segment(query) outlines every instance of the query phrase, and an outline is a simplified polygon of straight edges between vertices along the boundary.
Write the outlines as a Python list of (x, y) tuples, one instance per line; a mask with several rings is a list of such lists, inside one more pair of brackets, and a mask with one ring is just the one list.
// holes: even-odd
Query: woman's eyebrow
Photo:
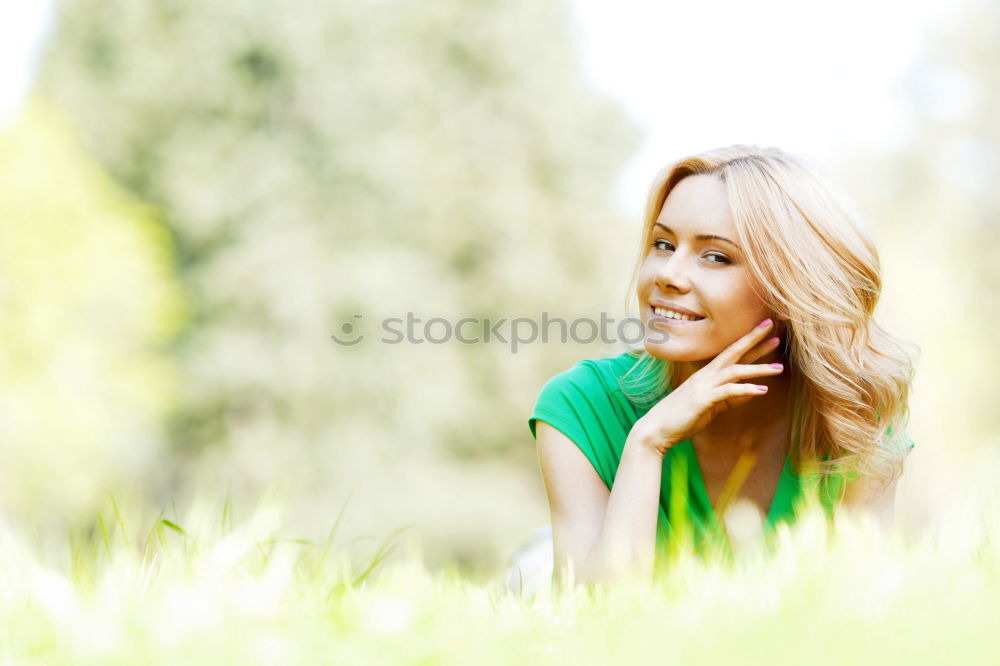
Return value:
[[(728, 243), (739, 249), (739, 245), (732, 241), (724, 237), (710, 234), (701, 234), (694, 237), (699, 241), (720, 240)], [(658, 226), (668, 233), (674, 234), (675, 232), (668, 227), (656, 221), (653, 226)]]

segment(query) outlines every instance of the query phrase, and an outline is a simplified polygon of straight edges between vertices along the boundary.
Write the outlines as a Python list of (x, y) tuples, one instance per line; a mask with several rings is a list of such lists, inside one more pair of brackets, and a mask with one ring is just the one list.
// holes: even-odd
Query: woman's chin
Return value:
[(655, 344), (645, 343), (645, 350), (652, 356), (662, 360), (674, 362), (695, 362), (708, 360), (715, 357), (692, 349), (685, 349), (662, 344)]

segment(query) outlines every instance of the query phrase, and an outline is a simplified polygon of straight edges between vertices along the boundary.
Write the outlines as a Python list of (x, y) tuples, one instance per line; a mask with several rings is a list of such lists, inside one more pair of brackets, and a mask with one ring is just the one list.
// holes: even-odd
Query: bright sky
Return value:
[(25, 2), (0, 1), (0, 129), (11, 121), (31, 83), (34, 67), (44, 35), (51, 20), (52, 0), (29, 0)]
[[(852, 145), (892, 145), (904, 136), (906, 118), (902, 111), (900, 82), (902, 73), (915, 56), (929, 27), (949, 14), (949, 0), (844, 0), (821, 2), (805, 0), (723, 0), (695, 2), (672, 0), (573, 0), (586, 72), (594, 85), (620, 99), (626, 112), (645, 133), (645, 141), (618, 183), (618, 198), (624, 213), (637, 215), (644, 199), (647, 183), (662, 165), (685, 154), (732, 143), (773, 145), (826, 160)], [(0, 127), (10, 121), (28, 88), (44, 34), (51, 21), (52, 0), (0, 3)]]
[(901, 76), (916, 55), (929, 27), (949, 15), (949, 0), (842, 0), (821, 2), (806, 0), (729, 0), (682, 2), (675, 0), (574, 0), (586, 69), (595, 85), (623, 100), (627, 114), (645, 131), (645, 142), (624, 173), (618, 187), (618, 198), (624, 212), (636, 216), (644, 203), (647, 184), (662, 165), (689, 153), (734, 143), (769, 145), (807, 154), (824, 161), (849, 146), (891, 146), (905, 136), (906, 122), (902, 104)]

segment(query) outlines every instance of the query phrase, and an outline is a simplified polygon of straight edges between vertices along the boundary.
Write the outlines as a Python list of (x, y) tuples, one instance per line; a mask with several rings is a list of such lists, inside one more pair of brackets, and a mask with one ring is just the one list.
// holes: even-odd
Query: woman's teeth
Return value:
[(690, 321), (696, 321), (704, 318), (702, 317), (696, 317), (680, 313), (670, 310), (658, 307), (654, 307), (653, 310), (657, 315), (668, 318), (685, 320)]

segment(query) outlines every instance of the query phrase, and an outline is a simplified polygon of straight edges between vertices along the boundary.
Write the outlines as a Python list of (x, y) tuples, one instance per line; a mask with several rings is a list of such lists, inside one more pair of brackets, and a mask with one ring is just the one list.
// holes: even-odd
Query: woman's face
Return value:
[[(693, 175), (681, 180), (669, 194), (647, 240), (648, 250), (639, 272), (637, 292), (641, 316), (646, 332), (645, 346), (650, 355), (670, 361), (708, 361), (772, 314), (754, 290), (744, 257), (737, 243), (737, 234), (730, 213), (726, 186), (720, 178), (710, 175)], [(662, 312), (660, 308), (694, 314), (683, 319), (670, 318), (677, 315)]]

